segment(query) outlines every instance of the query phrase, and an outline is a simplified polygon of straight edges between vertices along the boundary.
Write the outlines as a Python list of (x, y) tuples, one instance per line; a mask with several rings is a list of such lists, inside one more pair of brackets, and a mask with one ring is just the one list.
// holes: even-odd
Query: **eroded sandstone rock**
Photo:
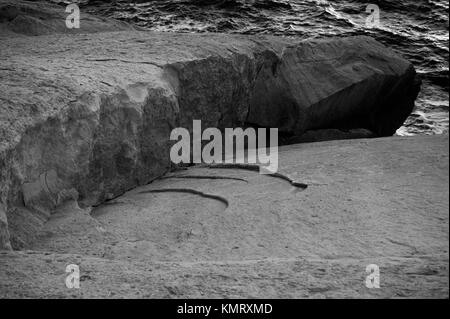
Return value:
[(190, 127), (193, 119), (201, 119), (204, 127), (234, 127), (248, 124), (277, 127), (285, 133), (297, 136), (306, 130), (337, 127), (369, 129), (382, 136), (392, 134), (403, 122), (411, 111), (419, 88), (412, 65), (371, 38), (363, 37), (301, 42), (278, 37), (253, 37), (218, 34), (186, 34), (143, 32), (124, 32), (41, 36), (37, 37), (1, 37), (0, 71), (0, 198), (6, 209), (12, 246), (25, 248), (35, 232), (55, 208), (68, 199), (78, 199), (81, 206), (95, 205), (119, 195), (135, 186), (145, 184), (168, 171), (171, 167), (169, 135), (172, 129), (179, 126)]
[(412, 65), (371, 38), (365, 37), (354, 37), (334, 40), (309, 41), (284, 48), (280, 56), (273, 56), (271, 63), (266, 63), (258, 75), (250, 104), (247, 121), (265, 127), (278, 127), (283, 131), (300, 135), (307, 130), (329, 128), (366, 128), (381, 136), (393, 135), (413, 109), (415, 100), (420, 89), (420, 82)]

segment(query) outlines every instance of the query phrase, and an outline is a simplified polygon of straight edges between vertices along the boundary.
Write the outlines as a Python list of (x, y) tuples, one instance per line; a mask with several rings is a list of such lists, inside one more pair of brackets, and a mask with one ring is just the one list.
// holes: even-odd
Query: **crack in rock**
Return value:
[(248, 182), (246, 179), (234, 177), (220, 176), (215, 176), (195, 175), (184, 175), (182, 176), (167, 176), (160, 178), (163, 179), (207, 179), (226, 180), (231, 180), (242, 181), (248, 183)]
[(213, 199), (219, 201), (225, 205), (227, 209), (229, 205), (229, 204), (228, 200), (226, 198), (216, 195), (204, 193), (203, 192), (192, 189), (184, 188), (167, 188), (169, 189), (164, 189), (148, 190), (139, 192), (139, 194), (156, 193), (165, 193), (170, 192), (181, 193), (185, 193), (197, 195), (206, 198)]
[[(230, 164), (209, 164), (202, 167), (207, 167), (211, 169), (240, 169), (259, 172), (261, 166), (254, 164), (228, 163)], [(308, 184), (299, 182), (293, 180), (289, 177), (280, 173), (273, 173), (269, 174), (265, 174), (265, 175), (273, 177), (282, 179), (288, 182), (293, 186), (302, 189), (300, 190), (305, 190), (308, 188)]]

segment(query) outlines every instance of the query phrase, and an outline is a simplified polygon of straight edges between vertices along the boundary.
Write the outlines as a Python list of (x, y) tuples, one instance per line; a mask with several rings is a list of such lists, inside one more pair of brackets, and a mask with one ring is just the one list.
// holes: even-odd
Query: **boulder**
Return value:
[(413, 66), (390, 50), (369, 37), (352, 37), (332, 40), (306, 41), (283, 49), (281, 55), (275, 57), (258, 72), (249, 108), (247, 122), (266, 127), (279, 127), (281, 131), (300, 135), (306, 131), (329, 128), (364, 128), (370, 130), (379, 136), (391, 136), (400, 127), (413, 109), (420, 87), (421, 82), (417, 77)]
[[(174, 127), (191, 128), (193, 119), (202, 119), (202, 127), (234, 127), (246, 125), (277, 127), (284, 133), (296, 136), (310, 129), (339, 128), (349, 129), (358, 128), (368, 129), (380, 136), (391, 135), (401, 125), (413, 108), (419, 85), (413, 66), (395, 53), (367, 36), (307, 41), (275, 37), (214, 34), (188, 34), (124, 31), (85, 34), (49, 35), (34, 37), (1, 37), (0, 74), (0, 200), (6, 208), (8, 221), (14, 224), (10, 231), (12, 245), (23, 247), (33, 238), (31, 233), (62, 203), (68, 200), (78, 200), (81, 207), (100, 204), (136, 186), (148, 183), (171, 169), (169, 136)], [(35, 220), (34, 226), (28, 223)]]

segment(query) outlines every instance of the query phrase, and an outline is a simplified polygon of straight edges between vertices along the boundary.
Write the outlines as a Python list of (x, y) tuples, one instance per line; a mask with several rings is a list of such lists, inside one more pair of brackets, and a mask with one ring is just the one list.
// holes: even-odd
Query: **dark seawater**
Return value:
[[(306, 39), (311, 38), (367, 34), (396, 50), (413, 63), (423, 79), (422, 91), (416, 103), (416, 109), (397, 134), (401, 135), (430, 134), (448, 134), (449, 120), (449, 20), (448, 12), (449, 5), (447, 0), (377, 0), (363, 1), (341, 0), (334, 1), (318, 0), (177, 0), (130, 1), (126, 0), (108, 1), (104, 0), (78, 0), (82, 11), (123, 20), (152, 30), (186, 32), (221, 32), (247, 34), (271, 34)], [(380, 26), (373, 28), (366, 27), (366, 7), (370, 2), (380, 7)], [(59, 3), (78, 2), (52, 0)]]

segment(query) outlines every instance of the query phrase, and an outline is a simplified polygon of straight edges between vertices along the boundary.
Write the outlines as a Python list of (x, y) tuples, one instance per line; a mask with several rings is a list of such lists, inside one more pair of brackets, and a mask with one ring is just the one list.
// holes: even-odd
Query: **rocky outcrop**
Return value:
[(124, 22), (111, 19), (93, 16), (84, 12), (80, 12), (80, 18), (81, 22), (78, 28), (67, 28), (66, 23), (66, 18), (73, 12), (70, 10), (66, 13), (66, 7), (47, 3), (40, 1), (34, 1), (0, 0), (0, 35), (5, 36), (13, 36), (24, 35), (31, 36), (44, 35), (58, 33), (69, 33), (67, 34), (113, 31), (133, 30), (135, 28)]
[(366, 128), (381, 136), (393, 135), (411, 112), (420, 87), (420, 80), (416, 79), (416, 74), (412, 65), (370, 38), (359, 37), (334, 40), (311, 41), (284, 48), (281, 55), (273, 57), (258, 74), (250, 105), (247, 121), (265, 127), (278, 127), (282, 130), (299, 135), (309, 129), (334, 128)]
[(233, 127), (247, 125), (278, 127), (288, 135), (299, 135), (310, 129), (333, 128), (362, 128), (371, 130), (381, 136), (393, 134), (412, 110), (418, 90), (418, 84), (413, 66), (390, 50), (368, 37), (358, 37), (301, 42), (277, 37), (252, 37), (217, 34), (181, 34), (132, 31), (124, 32), (41, 36), (37, 37), (3, 37), (0, 58), (0, 200), (6, 210), (12, 247), (25, 248), (53, 210), (68, 199), (77, 199), (81, 206), (96, 205), (114, 197), (135, 186), (145, 184), (170, 170), (169, 137), (172, 129), (179, 126), (190, 128), (194, 119), (201, 119), (203, 127)]

